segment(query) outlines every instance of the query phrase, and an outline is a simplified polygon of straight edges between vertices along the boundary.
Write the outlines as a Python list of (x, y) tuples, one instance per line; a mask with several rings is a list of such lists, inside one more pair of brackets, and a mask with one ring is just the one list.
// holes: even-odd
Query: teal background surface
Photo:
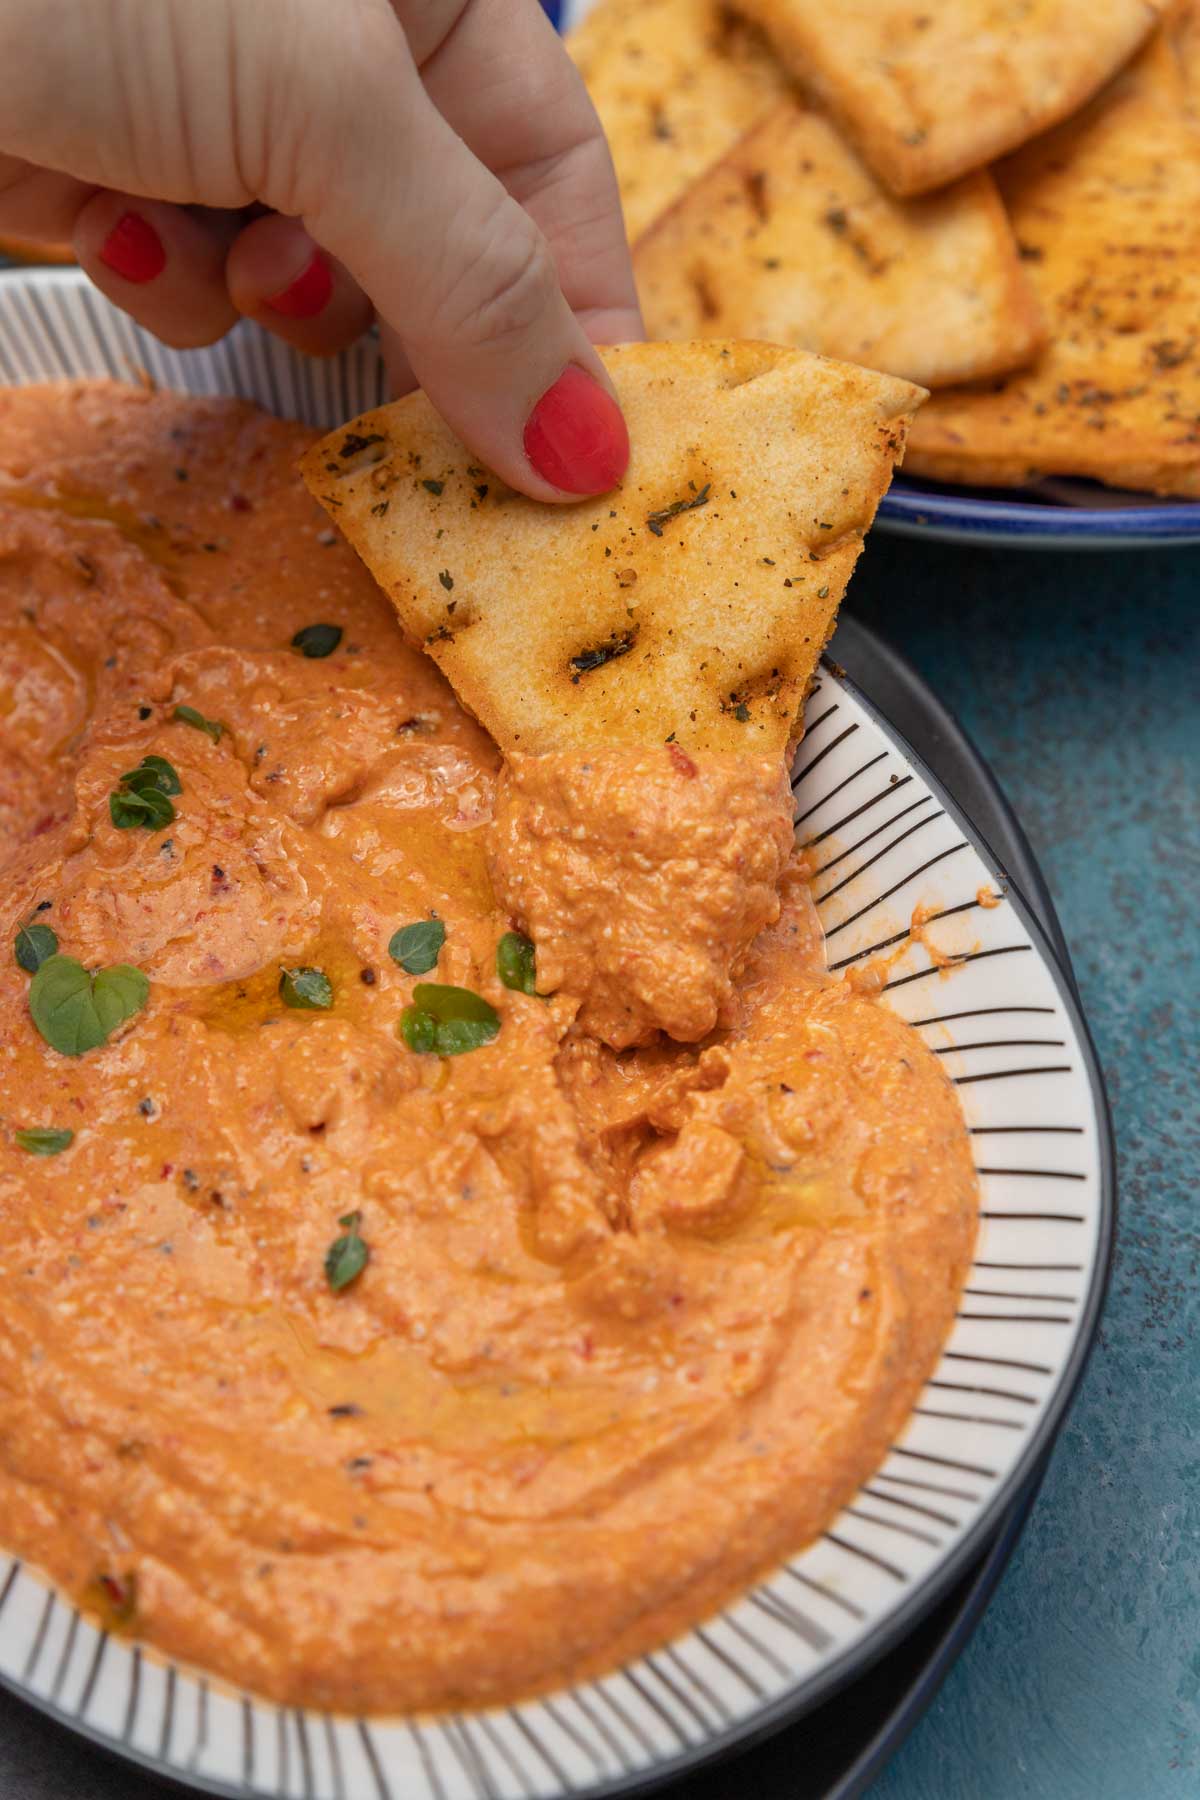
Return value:
[(976, 739), (1023, 823), (1056, 902), (1107, 1081), (1116, 1129), (1120, 1209), (1115, 1269), (1099, 1339), (1021, 1545), (980, 1628), (924, 1720), (871, 1790), (871, 1800), (1189, 1800), (1200, 1796), (1200, 550), (1073, 555), (960, 548), (886, 538), (873, 534), (849, 593), (847, 607), (899, 645)]

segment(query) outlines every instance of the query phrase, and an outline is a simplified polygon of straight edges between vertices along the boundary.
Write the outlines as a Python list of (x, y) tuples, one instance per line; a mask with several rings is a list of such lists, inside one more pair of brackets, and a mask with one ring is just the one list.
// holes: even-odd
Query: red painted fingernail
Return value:
[(266, 300), (266, 305), (275, 312), (288, 318), (305, 319), (314, 317), (322, 311), (330, 299), (333, 289), (333, 278), (328, 262), (320, 251), (315, 251), (304, 271), (286, 288)]
[(580, 368), (570, 365), (538, 401), (524, 429), (524, 448), (531, 465), (541, 477), (564, 492), (582, 495), (601, 494), (612, 488), (624, 474), (629, 460), (629, 436), (621, 410), (609, 393)]
[(99, 250), (100, 260), (123, 279), (141, 285), (157, 277), (166, 265), (166, 254), (157, 232), (144, 218), (134, 212), (127, 212), (119, 219)]

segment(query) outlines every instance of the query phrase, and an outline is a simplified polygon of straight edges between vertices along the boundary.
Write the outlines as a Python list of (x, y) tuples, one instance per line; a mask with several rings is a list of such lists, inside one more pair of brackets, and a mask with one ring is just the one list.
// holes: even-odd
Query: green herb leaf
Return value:
[(46, 1042), (63, 1055), (78, 1056), (105, 1043), (115, 1029), (145, 1006), (151, 985), (142, 970), (122, 963), (90, 974), (76, 959), (56, 953), (41, 964), (30, 983), (29, 1005), (34, 1024)]
[(645, 522), (652, 534), (661, 537), (663, 533), (663, 525), (684, 513), (708, 505), (711, 484), (707, 483), (690, 498), (681, 498), (650, 514)]
[(172, 822), (176, 815), (170, 796), (182, 793), (182, 785), (172, 764), (161, 756), (151, 755), (142, 759), (138, 767), (122, 774), (118, 788), (109, 795), (110, 817), (115, 828), (124, 829), (139, 827), (154, 831)]
[(436, 1032), (435, 1049), (438, 1055), (444, 1057), (454, 1056), (475, 1050), (493, 1041), (499, 1031), (499, 1023), (492, 1024), (488, 1021), (464, 1018), (438, 1022)]
[(26, 973), (34, 974), (42, 963), (57, 952), (58, 940), (54, 931), (44, 924), (24, 924), (18, 928), (14, 942), (14, 954), (16, 962)]
[(300, 629), (291, 640), (292, 647), (308, 658), (314, 659), (327, 657), (335, 651), (340, 643), (343, 635), (342, 627), (318, 622)]
[(122, 775), (119, 782), (120, 788), (135, 793), (146, 791), (166, 793), (166, 790), (162, 788), (156, 771), (139, 767)]
[(429, 1013), (410, 1005), (403, 1010), (398, 1025), (398, 1032), (410, 1050), (418, 1054), (432, 1053), (436, 1050), (437, 1036), (437, 1023)]
[(305, 1010), (327, 1010), (333, 1006), (333, 988), (327, 976), (319, 969), (304, 965), (281, 970), (278, 991), (285, 1004), (291, 1008)]
[(172, 801), (155, 785), (148, 785), (136, 791), (122, 789), (114, 790), (109, 797), (110, 818), (116, 829), (142, 827), (153, 832), (169, 824), (177, 817)]
[(486, 999), (470, 990), (454, 985), (420, 983), (413, 989), (413, 1003), (442, 1023), (468, 1021), (491, 1025), (493, 1037), (500, 1027), (500, 1016)]
[(369, 1248), (359, 1233), (362, 1214), (356, 1210), (340, 1218), (338, 1223), (345, 1228), (345, 1235), (335, 1239), (328, 1249), (324, 1263), (325, 1272), (330, 1288), (336, 1292), (347, 1286), (360, 1275), (369, 1258)]
[(168, 760), (160, 756), (152, 754), (143, 758), (137, 768), (122, 775), (119, 782), (124, 786), (138, 792), (154, 789), (169, 797), (182, 793), (182, 785), (176, 770)]
[(17, 1130), (14, 1134), (17, 1145), (29, 1153), (40, 1156), (53, 1156), (67, 1149), (75, 1137), (73, 1130), (48, 1127), (31, 1127)]
[(404, 926), (394, 933), (388, 944), (388, 954), (406, 972), (413, 975), (425, 974), (435, 967), (446, 937), (445, 927), (440, 919), (427, 919)]
[(433, 1051), (442, 1056), (458, 1055), (484, 1046), (494, 1040), (500, 1029), (500, 1015), (484, 998), (467, 989), (450, 985), (418, 983), (413, 992), (413, 1005), (405, 1009), (400, 1021), (400, 1033), (410, 1048), (419, 1051)]
[(506, 988), (532, 995), (536, 993), (536, 975), (535, 946), (530, 939), (519, 933), (511, 931), (503, 935), (497, 946), (496, 963), (498, 977)]
[(173, 719), (206, 733), (214, 742), (218, 742), (227, 728), (223, 723), (208, 719), (196, 709), (187, 704), (177, 704), (173, 712)]

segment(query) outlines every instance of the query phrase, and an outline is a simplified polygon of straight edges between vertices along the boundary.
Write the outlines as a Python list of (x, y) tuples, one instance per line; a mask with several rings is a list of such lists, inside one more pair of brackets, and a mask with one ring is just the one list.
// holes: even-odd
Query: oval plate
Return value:
[[(117, 1753), (203, 1792), (329, 1800), (536, 1800), (572, 1793), (598, 1797), (640, 1791), (804, 1713), (897, 1642), (982, 1550), (1050, 1442), (1080, 1373), (1099, 1313), (1113, 1225), (1112, 1152), (1100, 1073), (1073, 995), (1034, 917), (1015, 890), (991, 906), (982, 891), (1004, 894), (1005, 877), (971, 823), (841, 672), (827, 664), (811, 699), (795, 779), (799, 835), (818, 852), (814, 890), (835, 972), (878, 954), (892, 956), (885, 1001), (922, 1031), (958, 1085), (981, 1169), (982, 1215), (976, 1258), (953, 1332), (907, 1427), (864, 1489), (819, 1539), (706, 1625), (605, 1678), (510, 1708), (422, 1720), (354, 1719), (279, 1708), (98, 1631), (29, 1567), (0, 1564), (0, 1681), (38, 1707)], [(333, 361), (309, 362), (247, 323), (210, 351), (170, 351), (109, 305), (76, 271), (29, 270), (0, 275), (0, 377), (16, 383), (90, 374), (243, 397), (326, 428), (385, 398), (387, 383), (376, 345), (367, 339)], [(925, 907), (939, 952), (960, 959), (943, 969), (907, 933), (916, 906)]]

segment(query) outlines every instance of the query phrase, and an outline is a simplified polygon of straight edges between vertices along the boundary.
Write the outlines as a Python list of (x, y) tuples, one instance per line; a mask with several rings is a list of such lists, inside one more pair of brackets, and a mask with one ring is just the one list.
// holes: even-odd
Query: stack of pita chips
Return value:
[(910, 468), (938, 479), (1008, 486), (1055, 474), (1086, 475), (1111, 485), (1200, 498), (1200, 85), (1195, 26), (1182, 18), (1158, 32), (1134, 62), (1081, 113), (1007, 159), (998, 172), (1001, 191), (1051, 328), (1050, 344), (1032, 364), (1000, 381), (936, 394), (914, 428)]
[(690, 189), (640, 240), (636, 254), (638, 285), (648, 328), (655, 337), (741, 336), (797, 345), (897, 373), (930, 388), (1007, 371), (1028, 361), (1043, 343), (1042, 319), (991, 176), (974, 172), (928, 198), (901, 202), (885, 190), (824, 115), (790, 99), (774, 109)]
[(1115, 485), (1200, 496), (1200, 0), (802, 0), (668, 0), (598, 0), (571, 42), (613, 146), (647, 327), (654, 338), (753, 337), (862, 362), (935, 390), (912, 428), (907, 468), (942, 480), (1014, 486), (1051, 474), (1088, 475)]
[(712, 0), (601, 0), (567, 42), (601, 114), (618, 173), (628, 235), (635, 242), (657, 216), (790, 90), (791, 81), (759, 32)]
[(1092, 97), (1144, 42), (1163, 10), (1161, 0), (858, 0), (744, 0), (744, 10), (770, 32), (783, 61), (829, 108), (868, 163), (896, 195), (925, 193), (992, 161), (1062, 120)]

